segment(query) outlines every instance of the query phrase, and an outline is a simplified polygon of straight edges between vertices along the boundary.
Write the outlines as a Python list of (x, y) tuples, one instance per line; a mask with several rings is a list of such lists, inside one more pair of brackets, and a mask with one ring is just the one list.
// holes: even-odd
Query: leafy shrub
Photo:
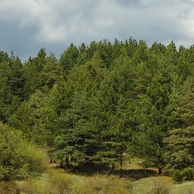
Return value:
[(97, 175), (93, 177), (84, 182), (78, 192), (80, 194), (86, 194), (90, 193), (95, 194), (101, 193), (102, 194), (127, 194), (130, 192), (131, 186), (131, 185), (126, 182), (125, 179), (120, 179), (115, 177), (101, 176)]
[(173, 180), (177, 182), (182, 182), (183, 178), (183, 175), (181, 171), (180, 170), (176, 170), (171, 174), (173, 175), (171, 175)]
[(185, 180), (193, 180), (194, 173), (194, 169), (192, 168), (188, 168), (190, 167), (186, 168), (182, 171), (182, 176), (183, 176)]
[(19, 179), (24, 179), (28, 178), (32, 176), (35, 176), (43, 172), (46, 168), (46, 154), (41, 150), (25, 141), (22, 137), (22, 134), (18, 131), (14, 130), (11, 128), (1, 123), (0, 124), (0, 180), (4, 180), (7, 181)]
[(182, 170), (176, 170), (172, 173), (172, 177), (174, 181), (178, 182), (182, 182), (184, 180), (193, 180), (194, 176), (194, 169), (189, 167), (187, 168), (186, 168)]
[(49, 170), (40, 177), (34, 179), (22, 181), (17, 181), (17, 186), (19, 193), (32, 194), (65, 194), (72, 193), (72, 180), (69, 175), (64, 173), (64, 172)]
[(71, 192), (71, 186), (72, 182), (68, 175), (67, 175), (63, 173), (56, 173), (52, 172), (51, 174), (50, 172), (48, 179), (49, 187), (48, 187), (49, 189), (48, 194), (54, 194), (55, 192), (57, 193), (64, 194), (62, 193), (66, 194)]

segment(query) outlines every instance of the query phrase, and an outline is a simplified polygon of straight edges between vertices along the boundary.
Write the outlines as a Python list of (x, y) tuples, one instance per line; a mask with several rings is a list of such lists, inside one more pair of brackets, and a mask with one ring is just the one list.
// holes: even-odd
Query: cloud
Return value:
[(0, 19), (1, 33), (0, 38), (1, 42), (0, 49), (7, 51), (13, 50), (23, 56), (30, 55), (43, 46), (50, 52), (54, 52), (58, 55), (72, 42), (78, 46), (84, 41), (87, 45), (92, 41), (98, 41), (105, 38), (112, 41), (116, 38), (123, 41), (131, 37), (140, 40), (144, 40), (150, 44), (155, 41), (165, 43), (169, 43), (172, 39), (179, 44), (183, 44), (187, 46), (191, 45), (194, 37), (194, 4), (193, 0), (162, 0), (100, 0), (96, 1), (86, 0), (35, 0), (1, 0), (0, 13)]

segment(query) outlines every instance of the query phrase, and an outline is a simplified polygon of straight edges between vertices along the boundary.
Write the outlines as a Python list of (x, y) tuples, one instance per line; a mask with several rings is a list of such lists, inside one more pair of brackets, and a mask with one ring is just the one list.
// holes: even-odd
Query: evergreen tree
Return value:
[(72, 167), (74, 169), (79, 166), (92, 161), (92, 157), (94, 156), (97, 151), (99, 145), (98, 138), (98, 132), (95, 128), (93, 124), (93, 110), (95, 110), (95, 102), (88, 99), (83, 96), (74, 96), (74, 99), (69, 109), (62, 114), (58, 120), (60, 129), (60, 133), (57, 137), (55, 141), (55, 145), (56, 149), (55, 156), (58, 160), (68, 168)]
[(41, 73), (45, 64), (46, 64), (46, 54), (47, 56), (45, 49), (41, 49), (38, 53), (36, 57), (32, 58), (29, 58), (25, 65), (24, 65), (22, 73), (24, 78), (25, 83), (24, 88), (25, 96), (25, 100), (28, 100), (31, 94), (32, 94), (37, 90), (35, 89), (40, 89), (42, 86)]
[(171, 90), (169, 83), (169, 78), (163, 74), (158, 72), (153, 78), (147, 89), (147, 93), (141, 96), (136, 108), (136, 112), (135, 113), (137, 125), (136, 130), (133, 135), (134, 140), (132, 142), (132, 146), (136, 155), (144, 158), (145, 165), (157, 167), (160, 175), (164, 166), (164, 154), (166, 149), (163, 140), (167, 133), (169, 129), (169, 125), (168, 118), (170, 114), (169, 109), (169, 97)]
[(45, 63), (42, 70), (40, 74), (40, 78), (41, 86), (46, 89), (50, 90), (54, 85), (55, 83), (59, 81), (63, 81), (64, 79), (64, 74), (63, 69), (61, 65), (53, 55), (50, 55), (50, 56), (46, 58)]
[(77, 65), (78, 61), (79, 54), (79, 50), (76, 46), (75, 47), (73, 43), (71, 43), (68, 49), (65, 50), (62, 54), (60, 58), (60, 65), (63, 67), (65, 76), (63, 77), (66, 77), (71, 69), (76, 65)]
[(115, 166), (119, 166), (122, 177), (122, 168), (125, 156), (128, 150), (128, 144), (132, 126), (133, 98), (133, 73), (128, 56), (125, 55), (120, 57), (114, 61), (114, 66), (111, 72), (107, 76), (102, 83), (100, 92), (98, 97), (99, 101), (99, 107), (97, 116), (98, 120), (97, 127), (99, 130), (101, 146), (99, 151), (96, 156), (96, 162), (103, 163), (103, 164), (112, 165), (113, 171)]
[(23, 99), (23, 88), (24, 84), (23, 79), (21, 72), (22, 70), (22, 66), (21, 62), (18, 57), (14, 57), (13, 55), (9, 57), (7, 54), (2, 52), (0, 58), (1, 58), (0, 63), (0, 98), (0, 120), (3, 122), (7, 122), (9, 118), (18, 107)]
[(55, 134), (54, 123), (53, 123), (56, 118), (56, 113), (54, 105), (50, 100), (47, 92), (46, 94), (40, 90), (36, 90), (36, 92), (29, 97), (31, 98), (27, 101), (24, 101), (15, 113), (11, 116), (9, 120), (9, 124), (16, 129), (21, 130), (28, 141), (32, 141), (40, 146), (53, 145), (53, 138), (54, 140), (53, 134)]
[[(188, 168), (193, 168), (194, 166), (194, 159), (193, 155), (194, 151), (193, 146), (194, 148), (194, 136), (193, 138), (194, 132), (193, 128), (194, 126), (193, 119), (194, 115), (193, 108), (194, 104), (193, 99), (194, 95), (193, 90), (193, 79), (189, 78), (185, 81), (185, 82), (175, 99), (176, 105), (175, 109), (173, 113), (175, 119), (175, 123), (176, 125), (170, 131), (168, 136), (164, 141), (167, 145), (168, 150), (167, 151), (165, 155), (166, 155), (166, 169), (172, 174), (180, 173), (183, 179), (184, 176), (188, 178), (188, 179), (192, 179), (194, 174), (194, 171), (189, 171), (189, 175), (188, 172)], [(181, 88), (180, 85), (179, 88)]]
[[(55, 154), (56, 158), (58, 159), (68, 167), (71, 166), (74, 168), (79, 166), (87, 162), (91, 162), (93, 155), (95, 155), (97, 143), (97, 134), (93, 119), (94, 119), (94, 111), (96, 110), (96, 106), (94, 102), (96, 102), (96, 96), (100, 87), (100, 83), (103, 79), (104, 73), (103, 65), (102, 61), (97, 53), (95, 53), (92, 59), (87, 62), (81, 66), (75, 66), (71, 71), (68, 76), (68, 80), (65, 84), (66, 90), (70, 92), (70, 98), (66, 98), (66, 102), (62, 97), (58, 105), (60, 105), (62, 101), (64, 106), (60, 106), (60, 111), (57, 128), (59, 128), (59, 134), (56, 139), (55, 142), (56, 153)], [(68, 95), (67, 92), (61, 95)]]

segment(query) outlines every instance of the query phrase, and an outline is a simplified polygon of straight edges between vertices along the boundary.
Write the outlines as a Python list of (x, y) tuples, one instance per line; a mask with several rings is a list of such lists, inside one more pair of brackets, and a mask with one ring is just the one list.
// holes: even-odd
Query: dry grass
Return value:
[(18, 192), (18, 190), (15, 183), (13, 182), (8, 182), (0, 181), (0, 194), (17, 194)]
[[(194, 194), (194, 182), (187, 182), (180, 184), (174, 184), (170, 177), (162, 176), (156, 176), (155, 174), (151, 174), (155, 171), (152, 169), (142, 169), (140, 163), (141, 165), (141, 160), (134, 158), (129, 164), (125, 164), (124, 175), (125, 178), (119, 178), (119, 176), (96, 174), (85, 175), (83, 174), (72, 174), (68, 173), (63, 170), (57, 169), (52, 167), (38, 179), (17, 182), (17, 187), (20, 194), (82, 194), (86, 194), (90, 193), (95, 194)], [(8, 192), (5, 194), (9, 194)]]
[(75, 194), (86, 194), (90, 193), (95, 194), (115, 194), (128, 194), (130, 190), (131, 186), (131, 183), (126, 179), (118, 179), (120, 178), (114, 176), (100, 175), (95, 175), (91, 177), (87, 176), (76, 175), (64, 173), (64, 171), (55, 170), (50, 170), (46, 173), (39, 179), (28, 181), (21, 181), (17, 183), (20, 193), (25, 194), (69, 194), (67, 193)]
[[(125, 178), (119, 178), (116, 176), (101, 175), (97, 174), (92, 176), (86, 176), (80, 175), (68, 174), (61, 170), (48, 170), (41, 178), (34, 180), (23, 181), (17, 182), (17, 187), (21, 194), (69, 194), (67, 193), (74, 194), (86, 194), (90, 193), (95, 194), (194, 194), (194, 182), (187, 182), (180, 184), (174, 184), (171, 178), (163, 176), (157, 177), (152, 177), (140, 179), (136, 181), (131, 181)], [(6, 194), (10, 194), (7, 191)]]
[(86, 194), (90, 193), (95, 194), (126, 194), (130, 193), (131, 187), (131, 182), (126, 179), (119, 179), (118, 177), (112, 176), (100, 175), (96, 175), (89, 178), (89, 177), (83, 182), (77, 190), (76, 193), (82, 194)]
[(132, 194), (166, 194), (170, 193), (170, 188), (172, 187), (173, 183), (172, 179), (170, 177), (166, 177), (160, 176), (162, 177), (154, 177), (141, 179), (137, 181), (135, 181), (132, 185)]
[(65, 171), (52, 170), (50, 170), (45, 173), (38, 179), (17, 182), (19, 192), (23, 194), (66, 194), (71, 193), (72, 178), (71, 176), (65, 173), (63, 172)]
[(171, 194), (194, 194), (194, 183), (193, 181), (191, 182), (186, 182), (181, 184), (177, 184), (172, 187), (170, 193)]

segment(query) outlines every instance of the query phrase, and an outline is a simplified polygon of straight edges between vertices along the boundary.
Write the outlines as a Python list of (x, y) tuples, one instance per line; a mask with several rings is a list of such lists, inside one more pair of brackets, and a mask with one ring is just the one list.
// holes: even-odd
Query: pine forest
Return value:
[(24, 62), (12, 52), (8, 54), (0, 50), (0, 182), (23, 180), (40, 175), (45, 171), (47, 163), (54, 163), (58, 168), (65, 169), (73, 173), (78, 173), (87, 168), (97, 168), (99, 173), (107, 170), (111, 176), (116, 173), (121, 177), (125, 176), (125, 166), (134, 158), (141, 160), (142, 169), (155, 169), (156, 174), (172, 177), (176, 181), (193, 180), (194, 176), (194, 45), (187, 48), (183, 46), (177, 46), (173, 41), (166, 45), (156, 42), (149, 46), (143, 40), (138, 41), (131, 38), (123, 42), (116, 39), (112, 42), (105, 40), (97, 42), (93, 41), (88, 45), (83, 43), (79, 46), (75, 46), (72, 42), (57, 60), (54, 54), (47, 54), (44, 48), (40, 49), (35, 57), (30, 57)]

